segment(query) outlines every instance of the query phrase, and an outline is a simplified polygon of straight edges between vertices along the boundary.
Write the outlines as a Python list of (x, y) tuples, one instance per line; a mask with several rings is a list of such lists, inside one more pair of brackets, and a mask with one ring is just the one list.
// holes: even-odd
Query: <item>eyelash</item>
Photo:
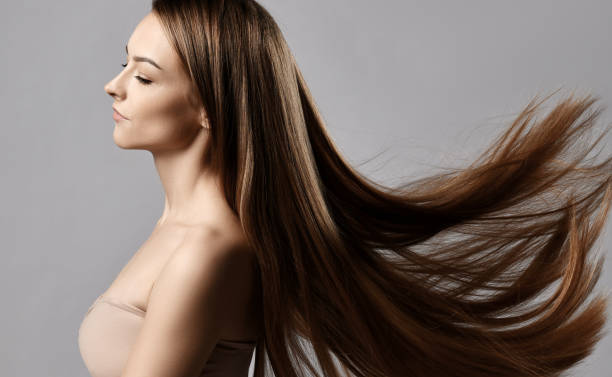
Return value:
[[(145, 79), (139, 76), (133, 76), (136, 78), (144, 85), (149, 85), (153, 81)], [(126, 67), (128, 65), (126, 64), (121, 64), (122, 67)]]

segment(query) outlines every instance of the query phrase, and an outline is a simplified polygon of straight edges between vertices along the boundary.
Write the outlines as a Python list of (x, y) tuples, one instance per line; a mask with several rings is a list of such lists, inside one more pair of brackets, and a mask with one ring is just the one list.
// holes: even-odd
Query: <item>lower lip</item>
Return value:
[(116, 121), (124, 120), (127, 118), (125, 118), (120, 115), (115, 111), (113, 111), (113, 119)]

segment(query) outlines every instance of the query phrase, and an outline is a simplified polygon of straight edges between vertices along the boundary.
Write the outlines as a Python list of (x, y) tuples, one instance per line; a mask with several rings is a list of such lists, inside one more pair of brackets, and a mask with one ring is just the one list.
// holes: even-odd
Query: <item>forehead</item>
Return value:
[(150, 58), (156, 62), (166, 71), (173, 72), (178, 72), (180, 65), (180, 60), (178, 56), (171, 46), (157, 17), (150, 11), (139, 23), (134, 30), (128, 42), (129, 56), (144, 56)]

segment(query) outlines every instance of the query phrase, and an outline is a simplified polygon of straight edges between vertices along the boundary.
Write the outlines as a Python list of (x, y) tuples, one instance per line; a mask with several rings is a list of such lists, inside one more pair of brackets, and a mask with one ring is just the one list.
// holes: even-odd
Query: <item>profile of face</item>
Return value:
[(205, 132), (208, 125), (204, 109), (197, 98), (197, 92), (190, 78), (182, 68), (180, 59), (171, 46), (156, 15), (150, 12), (142, 19), (133, 32), (126, 47), (127, 61), (122, 71), (104, 86), (104, 90), (114, 99), (113, 107), (126, 118), (116, 120), (113, 135), (114, 142), (120, 147), (126, 149), (144, 149), (152, 151), (164, 151), (182, 148), (190, 144), (199, 132)]

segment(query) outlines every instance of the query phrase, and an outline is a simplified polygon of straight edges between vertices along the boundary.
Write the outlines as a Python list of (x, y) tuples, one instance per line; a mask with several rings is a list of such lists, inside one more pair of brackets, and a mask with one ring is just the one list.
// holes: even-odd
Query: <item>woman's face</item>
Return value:
[[(151, 12), (144, 17), (132, 34), (128, 42), (126, 65), (120, 73), (105, 85), (104, 89), (114, 100), (113, 107), (127, 119), (116, 120), (113, 135), (114, 142), (123, 149), (145, 149), (153, 151), (160, 151), (180, 148), (188, 145), (202, 128), (204, 113), (196, 94), (196, 90), (189, 77), (182, 68), (180, 60), (168, 41), (156, 16)], [(151, 59), (151, 63), (141, 58)]]

